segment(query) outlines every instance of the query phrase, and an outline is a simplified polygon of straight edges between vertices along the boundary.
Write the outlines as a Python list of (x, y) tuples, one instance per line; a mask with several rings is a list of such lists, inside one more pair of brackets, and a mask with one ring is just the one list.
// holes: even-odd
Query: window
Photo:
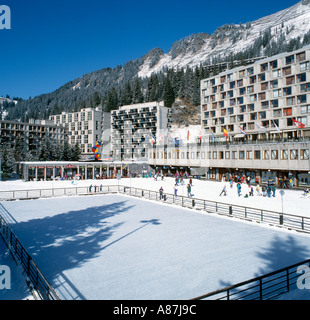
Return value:
[(297, 149), (294, 149), (290, 150), (290, 158), (291, 160), (295, 160), (298, 159), (298, 150)]
[(261, 72), (268, 70), (268, 63), (263, 63), (265, 64), (261, 64), (260, 67)]
[(256, 83), (257, 79), (257, 77), (256, 76), (252, 76), (251, 78), (250, 76), (250, 84)]
[(303, 103), (307, 103), (307, 95), (305, 94), (303, 95), (297, 96), (297, 103), (299, 104)]
[(273, 71), (273, 78), (275, 79), (279, 77), (281, 77), (282, 73), (280, 68), (279, 70), (277, 70)]
[(259, 160), (261, 159), (261, 155), (260, 150), (255, 150), (254, 153), (254, 159)]
[(225, 159), (230, 159), (230, 151), (225, 151)]
[(230, 89), (234, 89), (236, 85), (236, 83), (237, 82), (233, 81), (231, 82), (230, 83)]
[(275, 60), (270, 62), (269, 63), (270, 67), (273, 69), (277, 68), (278, 65), (277, 60)]
[(289, 76), (291, 77), (287, 77), (286, 80), (286, 85), (290, 85), (295, 83), (295, 76)]
[(301, 72), (306, 70), (310, 69), (310, 62), (308, 61), (306, 62), (300, 63), (300, 70)]
[(251, 150), (247, 151), (247, 159), (253, 159), (253, 152), (254, 151)]
[(258, 98), (259, 102), (261, 100), (266, 100), (266, 93), (264, 92), (258, 94)]
[(305, 60), (306, 56), (305, 58), (305, 52), (300, 52), (302, 53), (296, 54), (296, 62), (302, 61)]
[(261, 91), (269, 90), (268, 89), (268, 82), (264, 82), (266, 83), (262, 83), (261, 86)]
[(300, 107), (300, 110), (301, 114), (310, 113), (310, 105), (304, 105)]
[(255, 110), (254, 104), (251, 104), (247, 105), (247, 111), (250, 112)]
[(271, 153), (271, 159), (274, 160), (278, 159), (278, 150), (272, 150)]
[(305, 125), (307, 125), (307, 116), (303, 116), (301, 117), (297, 117), (297, 121), (298, 121), (304, 124)]
[(283, 111), (283, 116), (291, 116), (292, 114), (292, 108), (291, 107), (289, 108), (284, 108)]
[(282, 89), (278, 89), (273, 91), (273, 97), (275, 98), (283, 96), (282, 95)]
[(303, 74), (298, 74), (297, 77), (297, 83), (306, 81), (306, 73), (301, 73)]
[(271, 100), (270, 103), (270, 107), (275, 108), (277, 108), (279, 106), (278, 101), (279, 100)]
[(215, 151), (213, 151), (213, 159), (217, 159), (217, 152)]
[(242, 95), (246, 93), (246, 89), (244, 87), (239, 89), (239, 94)]
[(294, 55), (293, 55), (286, 57), (285, 61), (286, 59), (286, 65), (293, 63), (294, 63), (295, 59), (294, 60)]
[(263, 153), (263, 159), (265, 160), (269, 160), (270, 158), (270, 154), (269, 150), (264, 150)]
[(237, 85), (238, 87), (242, 87), (243, 85), (243, 79), (237, 81)]
[(278, 86), (278, 80), (273, 80), (275, 81), (271, 81), (270, 84), (270, 89), (277, 88)]
[(286, 102), (287, 106), (291, 106), (295, 104), (296, 102), (296, 101), (295, 97), (288, 97), (290, 98), (286, 98)]
[(237, 159), (237, 151), (232, 151), (232, 159)]
[(259, 112), (258, 115), (259, 119), (266, 119), (266, 111), (261, 111), (263, 112)]
[(301, 149), (300, 152), (300, 159), (303, 160), (309, 160), (309, 150), (307, 149)]
[(239, 151), (239, 159), (244, 159), (244, 151)]
[(276, 109), (278, 110), (274, 110), (273, 115), (275, 117), (281, 117), (282, 115), (282, 110), (280, 109)]
[(254, 86), (251, 86), (247, 87), (247, 93), (249, 94), (254, 92)]
[(291, 73), (291, 67), (289, 66), (290, 67), (283, 68), (282, 71), (283, 76), (290, 75)]
[(310, 91), (310, 83), (305, 83), (307, 84), (301, 84), (300, 86), (300, 90), (302, 93)]
[(260, 82), (263, 81), (267, 80), (266, 79), (265, 73), (261, 73), (263, 74), (258, 75), (258, 78)]
[(254, 95), (250, 95), (250, 102), (255, 102), (257, 99), (257, 94), (252, 94)]
[(291, 95), (292, 94), (292, 90), (291, 87), (288, 87), (283, 89), (283, 94), (284, 96)]
[(219, 159), (223, 159), (224, 157), (224, 152), (223, 151), (219, 151)]
[(288, 158), (288, 150), (281, 150), (281, 159), (283, 160), (287, 160)]

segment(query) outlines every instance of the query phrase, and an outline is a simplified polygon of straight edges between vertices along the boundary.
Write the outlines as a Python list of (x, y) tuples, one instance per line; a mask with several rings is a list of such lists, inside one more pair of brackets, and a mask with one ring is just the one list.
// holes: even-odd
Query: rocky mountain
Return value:
[[(166, 54), (160, 47), (153, 49), (140, 58), (114, 68), (107, 68), (86, 74), (77, 79), (73, 80), (51, 93), (38, 96), (28, 100), (19, 101), (16, 105), (10, 105), (3, 112), (5, 119), (19, 119), (26, 121), (30, 118), (37, 118), (46, 119), (49, 115), (59, 113), (63, 111), (73, 111), (86, 107), (101, 104), (108, 111), (120, 105), (146, 101), (150, 99), (163, 99), (167, 95), (170, 99), (179, 98), (191, 105), (199, 106), (199, 80), (216, 71), (206, 67), (225, 62), (230, 62), (230, 67), (234, 67), (234, 61), (239, 60), (240, 64), (249, 59), (254, 57), (269, 56), (286, 51), (291, 51), (310, 43), (310, 0), (303, 0), (289, 8), (276, 13), (245, 24), (232, 24), (219, 27), (212, 35), (205, 33), (193, 34), (175, 42)], [(156, 79), (150, 77), (156, 73)]]
[[(174, 68), (191, 67), (201, 64), (211, 64), (215, 60), (228, 58), (254, 46), (262, 36), (271, 44), (271, 42), (282, 42), (289, 44), (290, 41), (299, 37), (302, 42), (305, 34), (310, 32), (310, 0), (304, 0), (291, 7), (271, 15), (267, 16), (255, 21), (237, 25), (225, 25), (218, 28), (212, 35), (205, 33), (194, 34), (175, 42), (172, 46), (169, 52), (165, 53), (159, 49), (156, 50), (156, 59), (151, 55), (147, 56), (140, 68), (138, 75), (141, 77), (148, 77), (154, 72), (159, 72), (163, 67)], [(267, 44), (265, 47), (261, 46), (260, 51), (261, 56), (269, 55)]]

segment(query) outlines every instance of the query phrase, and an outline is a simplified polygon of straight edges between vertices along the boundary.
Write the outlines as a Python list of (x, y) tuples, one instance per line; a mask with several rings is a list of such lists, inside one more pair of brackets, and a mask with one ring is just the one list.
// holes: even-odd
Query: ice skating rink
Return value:
[[(310, 257), (310, 236), (308, 235), (230, 218), (122, 195), (95, 195), (8, 202), (1, 202), (13, 230), (62, 299), (187, 299), (294, 264)], [(195, 188), (199, 184), (194, 181), (193, 192)], [(156, 188), (162, 183), (157, 181)], [(219, 194), (222, 186), (218, 185)]]

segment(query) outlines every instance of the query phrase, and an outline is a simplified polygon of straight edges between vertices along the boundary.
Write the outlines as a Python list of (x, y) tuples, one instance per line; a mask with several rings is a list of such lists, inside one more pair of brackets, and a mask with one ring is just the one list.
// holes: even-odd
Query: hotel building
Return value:
[(58, 115), (53, 115), (48, 118), (55, 124), (63, 126), (67, 131), (68, 135), (69, 144), (73, 145), (78, 143), (81, 149), (81, 155), (83, 160), (88, 160), (94, 156), (92, 148), (97, 140), (101, 141), (102, 145), (101, 154), (104, 155), (109, 154), (110, 150), (110, 113), (102, 112), (101, 106), (96, 108), (88, 108), (82, 109), (78, 112), (71, 112), (73, 113), (63, 112)]
[(171, 125), (170, 109), (164, 106), (164, 102), (150, 102), (146, 103), (123, 106), (117, 110), (111, 111), (111, 148), (114, 160), (120, 161), (125, 160), (147, 160), (149, 148), (153, 149), (152, 139), (161, 139), (161, 137), (166, 137), (166, 134)]
[(0, 120), (0, 146), (5, 145), (14, 148), (15, 144), (17, 138), (19, 138), (24, 148), (24, 152), (30, 152), (34, 155), (38, 155), (41, 144), (41, 142), (44, 138), (48, 138), (53, 141), (57, 144), (63, 144), (66, 136), (65, 128), (54, 124), (53, 122), (46, 120), (36, 120), (30, 119), (28, 123), (20, 122), (16, 121), (12, 121)]
[[(150, 158), (149, 163), (160, 168), (174, 167), (199, 172), (208, 178), (220, 180), (223, 176), (236, 175), (249, 175), (253, 183), (257, 182), (264, 183), (271, 177), (278, 185), (285, 179), (291, 180), (294, 186), (301, 186), (310, 185), (310, 162), (309, 158), (310, 140), (310, 46), (296, 51), (282, 54), (257, 61), (251, 65), (243, 66), (229, 70), (201, 81), (201, 127), (204, 134), (200, 144), (189, 144), (181, 148), (172, 147), (165, 150), (158, 148), (157, 152), (149, 153)], [(295, 124), (294, 120), (299, 121), (299, 126)], [(163, 155), (161, 159), (161, 150)], [(169, 162), (169, 153), (171, 158)]]

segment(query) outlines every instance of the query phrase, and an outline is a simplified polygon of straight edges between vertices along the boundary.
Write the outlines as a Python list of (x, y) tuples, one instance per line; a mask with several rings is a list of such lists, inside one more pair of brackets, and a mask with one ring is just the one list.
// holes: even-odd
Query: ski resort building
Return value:
[(55, 124), (63, 126), (68, 133), (69, 144), (73, 145), (78, 143), (81, 149), (81, 155), (83, 160), (90, 160), (94, 155), (91, 148), (94, 146), (96, 141), (101, 141), (102, 145), (101, 154), (104, 155), (109, 154), (110, 150), (110, 114), (102, 111), (101, 107), (96, 108), (88, 108), (82, 109), (78, 112), (71, 112), (73, 113), (63, 112), (61, 114), (49, 116), (49, 119)]
[(164, 102), (150, 102), (145, 103), (123, 106), (117, 110), (111, 111), (111, 148), (114, 160), (147, 160), (148, 154), (148, 149), (155, 147), (155, 142), (160, 140), (167, 136), (167, 132), (171, 125), (170, 109), (164, 106)]
[(175, 145), (163, 147), (158, 146), (155, 151), (149, 150), (149, 164), (160, 170), (188, 171), (189, 173), (202, 175), (209, 179), (221, 179), (225, 176), (250, 176), (252, 182), (264, 183), (271, 179), (280, 185), (285, 181), (290, 181), (293, 186), (310, 186), (310, 160), (309, 156), (310, 146), (310, 46), (296, 51), (282, 54), (257, 61), (251, 65), (237, 67), (201, 81), (201, 120), (202, 136), (197, 143), (180, 146)]
[(56, 144), (62, 145), (66, 137), (66, 133), (65, 129), (61, 126), (55, 124), (51, 121), (45, 120), (36, 120), (30, 119), (28, 123), (24, 122), (0, 120), (0, 146), (7, 146), (15, 149), (16, 142), (19, 138), (20, 147), (25, 153), (30, 152), (34, 155), (38, 155), (41, 144), (41, 141), (47, 138), (54, 142)]

